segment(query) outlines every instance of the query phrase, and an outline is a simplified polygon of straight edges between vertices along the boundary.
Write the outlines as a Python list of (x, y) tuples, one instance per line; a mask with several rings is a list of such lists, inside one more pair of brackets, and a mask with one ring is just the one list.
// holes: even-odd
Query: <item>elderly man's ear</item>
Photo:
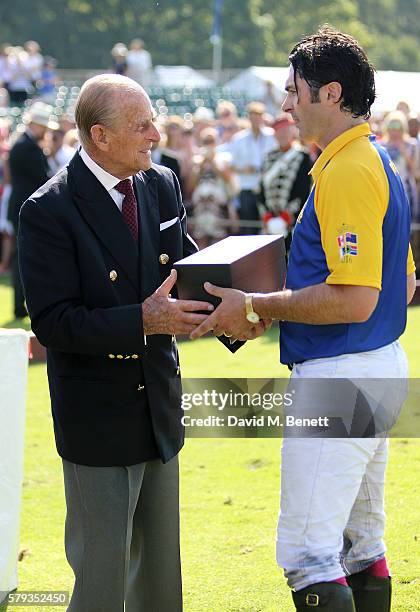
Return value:
[(100, 124), (95, 124), (90, 128), (90, 132), (92, 140), (95, 146), (99, 149), (103, 151), (107, 151), (109, 147), (109, 140), (106, 128)]

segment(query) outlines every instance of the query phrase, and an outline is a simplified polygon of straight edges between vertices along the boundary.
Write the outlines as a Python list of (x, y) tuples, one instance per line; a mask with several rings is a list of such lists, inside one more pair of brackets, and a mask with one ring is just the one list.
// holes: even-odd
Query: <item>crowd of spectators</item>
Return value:
[(0, 115), (0, 275), (8, 273), (11, 267), (14, 250), (14, 237), (17, 231), (18, 213), (23, 200), (20, 194), (24, 192), (25, 199), (47, 180), (68, 163), (78, 148), (78, 136), (75, 126), (74, 117), (62, 113), (59, 121), (52, 120), (54, 108), (37, 98), (22, 115), (22, 123), (12, 132), (10, 118)]
[[(156, 119), (162, 139), (152, 152), (153, 161), (171, 168), (178, 178), (189, 217), (189, 230), (202, 248), (230, 234), (268, 233), (285, 235), (287, 249), (290, 245), (293, 227), (311, 189), (310, 169), (319, 154), (316, 148), (301, 142), (292, 118), (281, 111), (281, 101), (268, 86), (265, 98), (248, 104), (246, 116), (240, 118), (234, 103), (229, 100), (220, 100), (215, 110), (199, 106), (194, 113), (182, 116), (158, 114)], [(48, 64), (39, 56), (39, 46), (25, 46), (26, 60), (30, 57), (28, 49), (32, 49), (32, 61), (26, 64), (28, 93), (37, 101), (24, 113), (22, 124), (11, 134), (9, 119), (0, 116), (0, 229), (2, 236), (0, 264), (0, 275), (9, 269), (13, 248), (14, 230), (8, 203), (15, 186), (10, 171), (10, 153), (23, 133), (35, 140), (48, 166), (47, 174), (51, 176), (67, 164), (79, 146), (73, 118), (63, 114), (57, 122), (45, 121), (41, 138), (35, 137), (31, 125), (36, 117), (52, 115), (53, 109), (43, 102), (45, 89), (29, 89), (39, 83), (43, 68)], [(420, 158), (419, 117), (409, 109), (405, 103), (400, 103), (397, 109), (371, 119), (371, 130), (388, 151), (404, 182), (412, 212), (412, 221), (418, 224), (420, 220)], [(129, 62), (129, 52), (145, 52), (139, 40), (130, 44), (130, 51), (124, 52), (125, 72), (144, 82), (144, 72)], [(420, 231), (413, 234), (413, 245), (417, 258), (420, 251)], [(54, 93), (54, 81), (50, 79), (49, 94)], [(12, 74), (5, 72), (4, 63), (0, 65), (0, 74)], [(6, 55), (13, 66), (10, 52)], [(7, 85), (10, 96), (10, 75)]]
[[(153, 152), (153, 161), (169, 167), (177, 174), (189, 214), (191, 230), (202, 247), (231, 233), (283, 233), (289, 246), (295, 221), (311, 190), (311, 180), (308, 173), (319, 153), (316, 148), (300, 141), (298, 132), (290, 116), (281, 112), (279, 103), (276, 115), (269, 114), (263, 102), (257, 100), (248, 104), (246, 117), (238, 117), (235, 106), (231, 101), (221, 100), (214, 115), (212, 109), (200, 108), (190, 117), (168, 116), (158, 117), (162, 140)], [(402, 103), (397, 109), (371, 119), (371, 129), (379, 141), (388, 151), (403, 180), (412, 211), (412, 220), (417, 224), (420, 220), (420, 156), (419, 117)]]
[[(191, 232), (202, 248), (232, 233), (280, 233), (289, 234), (291, 226), (309, 194), (310, 184), (308, 173), (314, 153), (298, 142), (297, 132), (290, 117), (280, 111), (279, 105), (276, 118), (269, 114), (264, 104), (257, 100), (248, 104), (246, 117), (238, 117), (236, 106), (230, 100), (221, 100), (214, 111), (200, 106), (193, 115), (184, 118), (177, 116), (157, 117), (162, 137), (152, 154), (154, 162), (170, 167), (178, 177), (189, 216)], [(280, 226), (273, 221), (274, 217), (281, 219)]]
[(30, 97), (34, 95), (48, 102), (52, 101), (57, 81), (56, 69), (56, 60), (51, 57), (42, 55), (39, 44), (35, 41), (29, 40), (22, 46), (14, 46), (7, 44), (0, 45), (0, 87), (4, 90), (2, 96), (6, 95), (11, 105), (21, 105)]

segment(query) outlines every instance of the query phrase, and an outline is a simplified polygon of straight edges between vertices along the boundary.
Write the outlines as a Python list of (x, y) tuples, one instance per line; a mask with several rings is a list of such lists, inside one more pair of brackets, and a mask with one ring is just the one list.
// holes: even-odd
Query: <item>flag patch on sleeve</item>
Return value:
[(337, 239), (339, 248), (340, 259), (344, 259), (348, 256), (358, 256), (358, 236), (356, 233), (346, 232), (346, 233), (339, 235)]

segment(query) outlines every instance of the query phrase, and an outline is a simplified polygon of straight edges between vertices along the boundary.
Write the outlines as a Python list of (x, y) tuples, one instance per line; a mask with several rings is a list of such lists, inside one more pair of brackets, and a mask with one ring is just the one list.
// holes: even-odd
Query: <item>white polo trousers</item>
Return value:
[[(361, 571), (383, 556), (386, 550), (383, 539), (385, 522), (384, 501), (384, 485), (388, 446), (386, 435), (379, 438), (284, 438), (282, 449), (280, 514), (278, 524), (276, 554), (278, 564), (283, 568), (290, 587), (299, 590), (316, 583), (335, 580), (340, 577)], [(356, 379), (363, 386), (362, 378), (381, 379), (386, 387), (386, 379), (400, 379), (403, 383), (389, 382), (390, 394), (398, 405), (393, 406), (393, 412), (396, 417), (406, 396), (397, 389), (404, 388), (408, 374), (407, 357), (397, 341), (378, 350), (323, 359), (309, 360), (293, 367), (292, 378), (329, 378)], [(372, 387), (373, 380), (365, 384)]]

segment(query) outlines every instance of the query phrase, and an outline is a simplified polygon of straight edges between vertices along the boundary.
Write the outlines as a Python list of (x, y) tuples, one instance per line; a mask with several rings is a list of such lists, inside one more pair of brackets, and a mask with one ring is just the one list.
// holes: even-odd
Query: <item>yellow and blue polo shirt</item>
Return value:
[(376, 287), (380, 291), (378, 303), (368, 322), (359, 323), (319, 325), (285, 322), (280, 323), (280, 357), (282, 363), (298, 363), (309, 359), (322, 358), (377, 349), (398, 339), (406, 326), (406, 276), (416, 270), (409, 242), (410, 230), (410, 209), (400, 177), (395, 166), (384, 149), (376, 143), (366, 122), (343, 132), (326, 147), (311, 170), (314, 183), (311, 193), (296, 223), (289, 259), (286, 287), (295, 290), (321, 283)]

